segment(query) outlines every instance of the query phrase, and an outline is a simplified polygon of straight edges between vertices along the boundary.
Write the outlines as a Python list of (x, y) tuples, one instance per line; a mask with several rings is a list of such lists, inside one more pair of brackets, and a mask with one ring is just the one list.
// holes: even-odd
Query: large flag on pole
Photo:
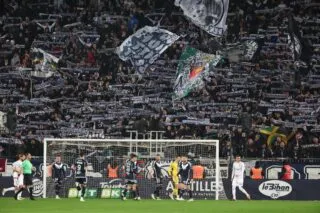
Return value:
[(196, 0), (175, 0), (175, 5), (180, 7), (183, 11), (185, 16), (189, 18), (194, 24), (206, 31), (211, 35), (220, 37), (224, 34), (227, 28), (226, 21), (228, 12), (229, 0), (204, 0), (200, 1)]
[(147, 26), (141, 29), (140, 29), (134, 34), (127, 38), (116, 50), (116, 52), (123, 61), (130, 61), (139, 73), (143, 73), (147, 67), (154, 63), (155, 60), (170, 46), (179, 38), (179, 36), (169, 31), (155, 27)]
[(291, 50), (293, 59), (297, 62), (301, 61), (305, 63), (305, 64), (309, 64), (312, 54), (312, 48), (308, 43), (306, 39), (302, 37), (297, 24), (292, 14), (290, 14), (288, 18), (288, 33), (289, 31), (288, 39), (288, 43), (290, 50)]
[(209, 75), (210, 70), (218, 64), (222, 57), (220, 55), (216, 55), (204, 53), (196, 49), (189, 47), (187, 47), (181, 55), (177, 70), (177, 77), (174, 86), (174, 94), (173, 99), (180, 99), (188, 95), (192, 90), (203, 87), (204, 83), (203, 79)]

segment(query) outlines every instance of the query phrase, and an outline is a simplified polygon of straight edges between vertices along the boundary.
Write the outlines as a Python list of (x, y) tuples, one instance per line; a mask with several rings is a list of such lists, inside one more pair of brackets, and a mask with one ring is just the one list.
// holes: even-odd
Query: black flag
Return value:
[(309, 44), (307, 40), (302, 37), (297, 24), (295, 20), (294, 19), (292, 14), (290, 14), (288, 18), (288, 33), (289, 31), (288, 39), (288, 43), (289, 47), (291, 50), (294, 61), (297, 62), (301, 61), (308, 65), (310, 61), (312, 54), (312, 48)]

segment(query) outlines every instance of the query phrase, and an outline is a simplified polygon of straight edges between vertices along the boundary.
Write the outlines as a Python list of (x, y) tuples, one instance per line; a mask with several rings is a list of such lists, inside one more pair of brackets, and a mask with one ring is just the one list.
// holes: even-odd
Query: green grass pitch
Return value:
[(193, 202), (164, 200), (160, 201), (146, 200), (137, 201), (131, 200), (123, 201), (119, 200), (97, 199), (87, 199), (86, 202), (81, 202), (77, 199), (63, 199), (59, 200), (49, 199), (40, 199), (33, 201), (26, 199), (22, 201), (16, 201), (10, 198), (0, 198), (0, 213), (81, 213), (208, 213), (212, 212), (217, 213), (285, 213), (320, 213), (320, 201), (234, 201), (236, 202), (223, 200), (219, 201), (205, 200), (197, 200)]

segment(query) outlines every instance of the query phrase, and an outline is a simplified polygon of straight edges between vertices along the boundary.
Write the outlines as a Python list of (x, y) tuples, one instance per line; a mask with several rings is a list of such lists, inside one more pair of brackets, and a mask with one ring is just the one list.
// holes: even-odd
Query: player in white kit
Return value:
[[(13, 175), (12, 173), (13, 179), (13, 187), (8, 188), (4, 188), (2, 191), (2, 195), (4, 196), (6, 192), (10, 191), (14, 191), (15, 194), (20, 188), (24, 187), (23, 182), (23, 174), (22, 163), (25, 159), (25, 154), (19, 154), (18, 160), (16, 161), (12, 164), (13, 170)], [(18, 200), (22, 200), (21, 193), (18, 196)]]
[(245, 168), (245, 164), (241, 161), (241, 157), (240, 156), (236, 156), (236, 160), (233, 164), (232, 171), (232, 192), (234, 202), (236, 199), (236, 188), (238, 187), (240, 191), (241, 191), (246, 195), (247, 199), (251, 200), (250, 196), (243, 187), (244, 177)]

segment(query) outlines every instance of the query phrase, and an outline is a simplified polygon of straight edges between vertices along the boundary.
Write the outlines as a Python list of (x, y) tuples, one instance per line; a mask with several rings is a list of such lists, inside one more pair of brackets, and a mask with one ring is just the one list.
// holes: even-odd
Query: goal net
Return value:
[(224, 192), (222, 182), (220, 177), (219, 156), (219, 140), (167, 140), (163, 139), (159, 140), (117, 139), (58, 139), (46, 138), (44, 141), (43, 197), (55, 197), (55, 185), (52, 176), (52, 164), (58, 154), (62, 157), (62, 161), (66, 166), (67, 169), (66, 174), (67, 178), (62, 182), (62, 186), (60, 193), (60, 197), (75, 197), (79, 196), (75, 186), (75, 181), (72, 166), (78, 157), (80, 152), (85, 154), (85, 158), (88, 163), (87, 174), (87, 191), (85, 196), (88, 198), (119, 198), (122, 190), (125, 186), (124, 179), (124, 164), (130, 153), (135, 153), (138, 157), (138, 164), (141, 170), (137, 178), (139, 186), (140, 196), (143, 198), (150, 198), (150, 194), (154, 191), (156, 185), (153, 176), (154, 172), (151, 162), (157, 154), (161, 156), (163, 180), (163, 188), (161, 196), (163, 199), (168, 198), (168, 194), (173, 190), (173, 184), (168, 177), (168, 170), (170, 163), (176, 156), (187, 155), (193, 166), (194, 170), (196, 165), (204, 168), (203, 176), (193, 180), (191, 186), (195, 199), (218, 199), (222, 197)]

